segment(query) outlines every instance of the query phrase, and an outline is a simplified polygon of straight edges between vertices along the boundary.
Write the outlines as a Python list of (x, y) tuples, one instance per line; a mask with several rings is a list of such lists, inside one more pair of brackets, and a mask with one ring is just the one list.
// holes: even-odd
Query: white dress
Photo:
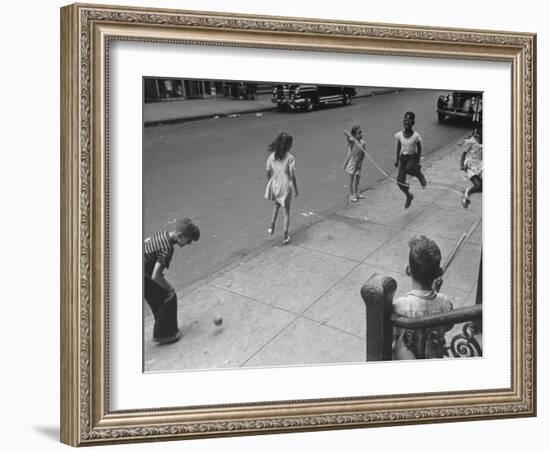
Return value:
[(282, 206), (284, 206), (291, 200), (293, 187), (292, 189), (291, 177), (295, 175), (295, 159), (293, 155), (288, 152), (283, 158), (282, 160), (275, 160), (274, 152), (269, 155), (266, 164), (266, 170), (271, 172), (272, 175), (267, 184), (265, 192), (265, 198), (268, 200), (274, 200)]
[(471, 137), (464, 142), (464, 151), (466, 154), (464, 161), (464, 164), (466, 168), (466, 175), (468, 179), (476, 175), (481, 177), (483, 172), (483, 148), (482, 144), (478, 143), (474, 137)]

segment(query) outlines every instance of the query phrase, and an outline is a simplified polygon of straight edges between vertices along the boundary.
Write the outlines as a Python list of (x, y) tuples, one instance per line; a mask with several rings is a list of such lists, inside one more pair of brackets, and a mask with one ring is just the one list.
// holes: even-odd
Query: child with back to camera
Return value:
[(413, 130), (415, 122), (415, 112), (409, 111), (404, 114), (403, 123), (403, 129), (394, 135), (397, 141), (396, 148), (396, 156), (395, 167), (399, 167), (397, 178), (398, 187), (405, 193), (406, 197), (405, 208), (409, 208), (414, 197), (409, 191), (409, 186), (406, 182), (407, 175), (415, 176), (419, 180), (422, 187), (426, 187), (426, 179), (422, 173), (420, 164), (422, 149), (421, 145), (422, 139), (419, 133)]
[[(446, 296), (438, 292), (434, 287), (434, 283), (442, 274), (440, 249), (434, 241), (424, 236), (411, 238), (409, 245), (409, 263), (406, 269), (407, 275), (411, 277), (412, 285), (412, 290), (402, 297), (393, 300), (393, 311), (395, 315), (412, 318), (447, 312), (453, 309), (453, 305)], [(405, 336), (407, 330), (395, 327), (393, 347), (394, 353), (394, 359), (414, 359), (415, 355)], [(439, 331), (443, 333), (451, 328), (443, 328)]]
[(293, 140), (292, 136), (285, 132), (281, 132), (271, 144), (268, 149), (270, 153), (267, 159), (266, 166), (267, 177), (268, 181), (265, 192), (265, 198), (274, 202), (271, 222), (267, 233), (273, 234), (278, 213), (281, 206), (283, 207), (284, 221), (284, 228), (283, 245), (289, 244), (291, 239), (288, 234), (290, 209), (292, 193), (297, 197), (298, 191), (295, 173), (296, 168), (295, 163), (295, 158), (289, 151), (292, 146)]

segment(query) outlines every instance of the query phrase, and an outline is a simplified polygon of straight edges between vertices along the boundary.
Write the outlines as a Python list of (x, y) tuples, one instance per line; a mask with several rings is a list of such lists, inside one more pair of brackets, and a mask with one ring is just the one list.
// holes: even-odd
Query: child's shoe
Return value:
[(407, 209), (409, 208), (411, 204), (414, 197), (412, 194), (408, 193), (407, 196), (404, 208)]
[(291, 240), (290, 236), (285, 236), (283, 240), (282, 245), (288, 245), (291, 241)]
[(358, 200), (357, 196), (353, 195), (350, 195), (349, 198), (350, 201), (353, 202), (358, 202)]
[(426, 187), (427, 183), (425, 176), (421, 173), (419, 179), (421, 185), (423, 189)]
[(154, 338), (153, 341), (158, 344), (160, 345), (164, 345), (169, 344), (176, 342), (180, 339), (182, 334), (181, 330), (178, 330), (176, 333), (170, 336), (165, 337), (161, 338)]
[(359, 199), (363, 199), (366, 197), (362, 194), (357, 194), (357, 198)]
[(272, 224), (267, 230), (268, 234), (272, 235), (274, 232), (274, 225)]
[(464, 188), (463, 193), (461, 200), (462, 206), (467, 209), (470, 203), (470, 199), (467, 197), (466, 192), (466, 188), (465, 190)]

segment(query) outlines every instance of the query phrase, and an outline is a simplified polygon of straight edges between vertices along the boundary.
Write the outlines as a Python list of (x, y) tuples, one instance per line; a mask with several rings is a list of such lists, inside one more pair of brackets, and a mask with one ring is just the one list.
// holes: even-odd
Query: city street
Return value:
[[(416, 113), (416, 129), (423, 137), (423, 158), (469, 132), (467, 126), (454, 123), (437, 124), (435, 107), (439, 92), (409, 90), (353, 100), (351, 106), (326, 108), (308, 113), (298, 113), (273, 111), (261, 113), (144, 128), (143, 155), (144, 237), (167, 227), (174, 218), (184, 216), (192, 218), (201, 228), (201, 241), (177, 250), (166, 276), (179, 292), (230, 264), (259, 249), (266, 248), (282, 239), (282, 216), (278, 221), (273, 237), (266, 233), (273, 204), (263, 198), (266, 183), (265, 166), (268, 145), (280, 131), (288, 131), (294, 138), (292, 152), (296, 158), (299, 195), (292, 203), (290, 233), (316, 222), (324, 215), (346, 205), (348, 177), (341, 168), (347, 152), (344, 132), (356, 124), (362, 125), (370, 154), (384, 170), (394, 174), (395, 146), (394, 133), (402, 128), (403, 112), (410, 110)], [(386, 178), (365, 158), (361, 187), (369, 188)], [(403, 209), (400, 202), (391, 208)], [(365, 203), (368, 211), (368, 191)]]

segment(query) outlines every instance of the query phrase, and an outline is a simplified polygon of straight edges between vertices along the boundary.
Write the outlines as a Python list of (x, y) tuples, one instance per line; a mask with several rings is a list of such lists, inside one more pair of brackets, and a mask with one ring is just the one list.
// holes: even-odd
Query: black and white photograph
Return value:
[[(2, 325), (3, 449), (59, 450), (74, 447), (151, 450), (359, 450), (374, 448), (415, 450), (485, 448), (500, 450), (543, 449), (550, 425), (550, 332), (544, 324), (550, 313), (550, 285), (543, 280), (550, 271), (550, 210), (544, 196), (550, 187), (544, 168), (550, 163), (549, 136), (550, 27), (545, 2), (411, 1), (199, 0), (110, 0), (88, 3), (31, 0), (5, 3), (3, 28), (3, 93), (2, 224), (6, 315)], [(398, 142), (398, 134), (421, 137), (413, 148)], [(428, 269), (410, 262), (421, 255), (434, 264)], [(443, 310), (426, 312), (418, 305), (438, 304)]]
[(273, 81), (143, 77), (142, 205), (143, 209), (143, 371), (160, 372), (361, 363), (379, 361), (482, 357), (483, 139), (483, 92), (384, 86), (319, 85), (303, 81)]

